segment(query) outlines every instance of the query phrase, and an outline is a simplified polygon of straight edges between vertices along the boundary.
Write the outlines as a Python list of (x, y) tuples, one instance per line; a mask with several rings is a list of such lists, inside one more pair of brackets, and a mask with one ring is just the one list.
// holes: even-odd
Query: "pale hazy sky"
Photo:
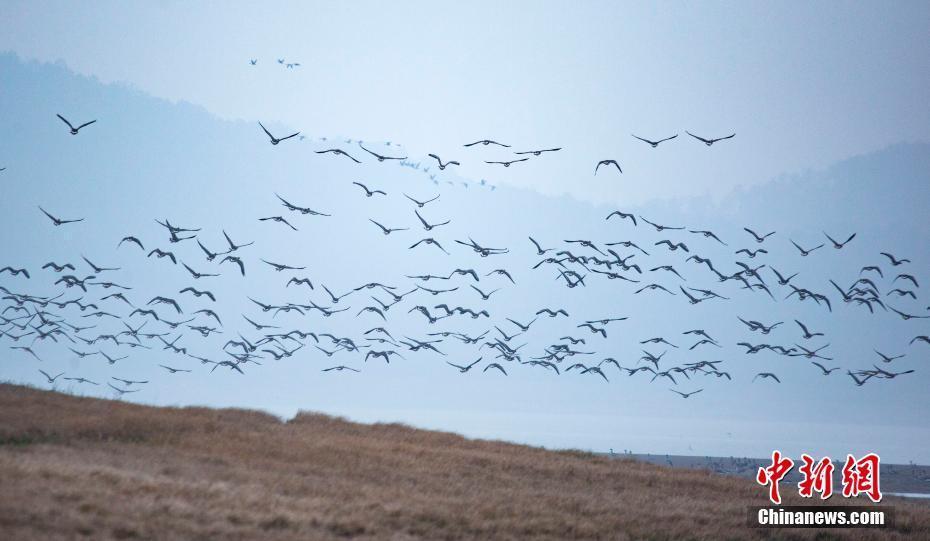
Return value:
[[(527, 147), (564, 146), (563, 157), (502, 171), (467, 164), (460, 172), (475, 179), (495, 174), (496, 180), (593, 201), (640, 201), (657, 196), (722, 195), (735, 185), (763, 182), (779, 174), (817, 168), (897, 142), (930, 141), (930, 109), (928, 102), (930, 4), (923, 2), (704, 2), (700, 3), (546, 2), (301, 2), (268, 4), (237, 2), (4, 2), (0, 6), (0, 50), (12, 50), (25, 59), (61, 60), (77, 72), (128, 84), (157, 97), (193, 102), (224, 118), (275, 120), (310, 134), (398, 141), (415, 151), (459, 157), (462, 143), (487, 137)], [(614, 157), (624, 166), (624, 176), (591, 176), (595, 162)], [(685, 129), (711, 137), (737, 132), (737, 138), (709, 149), (684, 135)], [(631, 132), (651, 139), (681, 133), (681, 137), (654, 150), (630, 137)], [(275, 58), (302, 64), (297, 70), (281, 69)], [(250, 57), (260, 60), (256, 68), (244, 69)]]

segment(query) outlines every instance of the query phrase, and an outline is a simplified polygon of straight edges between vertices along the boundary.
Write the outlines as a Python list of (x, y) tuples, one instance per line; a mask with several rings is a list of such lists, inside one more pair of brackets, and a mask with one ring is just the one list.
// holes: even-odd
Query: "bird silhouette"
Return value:
[(408, 158), (406, 156), (402, 157), (394, 157), (381, 155), (363, 146), (361, 142), (358, 142), (359, 147), (366, 152), (376, 157), (379, 162), (382, 162), (386, 160), (404, 160)]
[(389, 228), (372, 219), (368, 220), (379, 227), (382, 231), (384, 235), (388, 235), (391, 233), (398, 231), (404, 231), (409, 229), (407, 228)]
[(468, 147), (474, 146), (480, 144), (486, 146), (491, 144), (499, 146), (506, 148), (510, 148), (510, 145), (503, 144), (492, 140), (484, 139), (486, 140), (481, 140), (470, 143), (463, 146)]
[(283, 141), (297, 136), (301, 132), (296, 132), (287, 136), (280, 138), (275, 137), (259, 122), (260, 127), (269, 138), (272, 145), (277, 145)]
[(673, 389), (668, 389), (671, 391), (681, 396), (686, 399), (695, 394), (699, 393), (703, 391), (703, 389), (699, 389), (688, 393), (683, 392)]
[(631, 134), (635, 138), (641, 141), (648, 143), (651, 147), (655, 148), (661, 143), (678, 137), (678, 134), (655, 141), (650, 140)]
[(773, 379), (777, 382), (781, 383), (780, 379), (773, 373), (767, 372), (759, 372), (753, 379), (753, 381), (760, 377), (764, 379), (768, 378)]
[(341, 149), (325, 149), (327, 150), (315, 151), (316, 154), (324, 154), (331, 153), (337, 155), (344, 156), (348, 158), (356, 163), (361, 163), (361, 161), (355, 158)]
[(810, 249), (805, 249), (800, 246), (792, 240), (789, 239), (792, 244), (797, 248), (803, 258), (807, 256), (814, 251), (825, 246), (822, 244), (818, 245)]
[(541, 149), (526, 151), (514, 152), (515, 155), (526, 155), (531, 154), (535, 156), (539, 156), (544, 153), (552, 152), (556, 152), (562, 149), (560, 146), (555, 148), (551, 148)]
[(899, 259), (895, 258), (892, 254), (885, 252), (881, 252), (880, 255), (882, 255), (889, 259), (890, 263), (894, 266), (898, 266), (902, 264), (912, 262), (908, 259), (903, 259), (905, 258)]
[(514, 163), (522, 162), (527, 160), (530, 158), (520, 158), (522, 159), (517, 159), (506, 161), (486, 161), (483, 163), (490, 164), (498, 164), (504, 166), (505, 168), (509, 167)]
[(405, 197), (416, 204), (419, 208), (423, 208), (427, 204), (436, 200), (439, 199), (440, 195), (436, 195), (436, 196), (428, 200), (424, 201), (420, 201), (411, 197), (405, 193), (404, 194)]
[(75, 127), (65, 118), (61, 114), (56, 114), (57, 117), (69, 127), (71, 135), (77, 135), (81, 129), (96, 122), (96, 119), (82, 124), (76, 127)]
[(838, 250), (842, 248), (856, 237), (856, 233), (851, 234), (844, 242), (839, 242), (834, 239), (828, 234), (825, 232), (823, 232), (826, 237), (832, 243), (834, 248)]
[(84, 221), (84, 218), (72, 219), (60, 219), (54, 216), (39, 206), (38, 208), (52, 221), (55, 226), (59, 226), (71, 223), (75, 223)]
[(495, 362), (496, 363), (491, 363), (485, 366), (485, 368), (481, 372), (485, 372), (492, 368), (498, 370), (506, 376), (508, 375), (505, 369), (499, 364)]
[(272, 216), (270, 217), (259, 218), (259, 221), (273, 221), (278, 223), (282, 223), (290, 228), (294, 231), (298, 231), (298, 229), (291, 224), (284, 218), (280, 216)]
[(616, 160), (610, 159), (605, 159), (599, 161), (596, 166), (594, 174), (596, 175), (599, 169), (602, 165), (607, 166), (613, 165), (621, 173), (623, 173), (622, 169)]
[(444, 163), (438, 155), (430, 153), (428, 156), (435, 159), (438, 163), (439, 170), (445, 170), (446, 167), (450, 165), (462, 165), (457, 161), (451, 160)]
[(367, 197), (371, 197), (376, 194), (387, 195), (387, 193), (381, 190), (370, 190), (368, 187), (361, 183), (356, 181), (356, 182), (351, 183), (362, 188), (365, 192)]
[(692, 137), (701, 141), (708, 147), (719, 141), (729, 139), (735, 137), (736, 133), (730, 134), (732, 135), (716, 138), (708, 139), (698, 136), (686, 131), (686, 133)]

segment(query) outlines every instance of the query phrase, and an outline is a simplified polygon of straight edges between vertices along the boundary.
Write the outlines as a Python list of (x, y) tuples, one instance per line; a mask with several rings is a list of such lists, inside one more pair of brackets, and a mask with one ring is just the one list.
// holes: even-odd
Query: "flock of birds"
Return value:
[[(484, 164), (500, 165), (508, 169), (512, 164), (528, 161), (531, 156), (538, 157), (545, 153), (561, 151), (561, 147), (550, 148), (519, 151), (513, 151), (515, 158), (504, 160), (484, 160)], [(393, 156), (383, 155), (366, 147), (360, 140), (357, 144), (361, 150), (377, 159), (378, 163), (393, 160), (400, 161), (408, 160), (408, 156)], [(363, 162), (344, 150), (337, 147), (315, 151), (318, 154), (331, 154), (344, 157), (358, 164)], [(300, 136), (300, 132), (295, 132), (279, 138), (270, 133), (260, 122), (259, 124), (273, 146), (285, 140)], [(491, 145), (501, 148), (511, 149), (511, 145), (487, 139), (464, 144), (466, 148), (478, 145), (487, 146)], [(444, 170), (449, 166), (462, 164), (456, 160), (444, 160), (434, 152), (427, 155), (436, 161), (439, 170)], [(594, 171), (595, 176), (602, 166), (613, 167), (622, 174), (622, 168), (616, 159), (604, 159), (597, 162)], [(698, 136), (686, 131), (688, 135), (702, 142), (707, 146), (711, 146), (717, 142), (735, 137), (735, 133), (727, 136), (710, 139)], [(655, 141), (649, 140), (635, 135), (631, 136), (656, 148), (660, 143), (677, 138), (678, 134)]]
[[(447, 273), (407, 275), (387, 283), (368, 282), (338, 293), (305, 272), (306, 266), (276, 261), (253, 254), (260, 247), (222, 232), (225, 246), (210, 245), (200, 226), (177, 226), (167, 219), (155, 221), (164, 229), (164, 237), (143, 239), (133, 233), (114, 240), (117, 250), (130, 251), (190, 280), (190, 285), (174, 293), (143, 294), (137, 287), (120, 282), (120, 267), (100, 265), (82, 255), (80, 262), (48, 261), (39, 270), (7, 265), (0, 270), (0, 338), (13, 350), (42, 362), (50, 356), (38, 345), (82, 358), (99, 358), (114, 366), (128, 359), (138, 349), (165, 351), (166, 360), (158, 365), (169, 374), (189, 373), (192, 359), (214, 371), (221, 367), (241, 374), (267, 361), (290, 358), (307, 347), (327, 359), (337, 357), (347, 360), (321, 369), (325, 372), (359, 372), (367, 361), (391, 362), (416, 353), (446, 357), (442, 342), (452, 339), (476, 350), (473, 358), (445, 360), (448, 367), (464, 374), (476, 370), (507, 376), (517, 367), (537, 368), (556, 374), (577, 373), (608, 381), (616, 374), (640, 375), (672, 384), (670, 391), (685, 399), (704, 391), (694, 381), (703, 377), (733, 379), (721, 359), (669, 364), (665, 357), (668, 348), (697, 354), (724, 348), (711, 330), (685, 327), (678, 337), (643, 337), (640, 358), (602, 357), (597, 351), (629, 316), (576, 318), (565, 308), (544, 306), (525, 316), (500, 315), (493, 296), (505, 288), (518, 288), (513, 269), (505, 266), (512, 247), (492, 246), (468, 238), (437, 238), (452, 219), (433, 219), (429, 213), (440, 196), (421, 199), (402, 193), (417, 221), (397, 228), (369, 218), (374, 236), (407, 233), (406, 251), (429, 250), (456, 258)], [(637, 239), (608, 242), (577, 238), (557, 241), (528, 238), (525, 245), (513, 249), (540, 258), (528, 271), (547, 272), (569, 289), (584, 288), (594, 279), (627, 284), (629, 296), (675, 296), (690, 305), (727, 302), (735, 295), (765, 295), (773, 300), (811, 303), (831, 313), (838, 302), (876, 314), (893, 314), (905, 321), (929, 319), (929, 313), (915, 313), (920, 282), (908, 269), (910, 260), (882, 251), (874, 263), (862, 267), (856, 280), (843, 286), (829, 279), (830, 290), (801, 285), (798, 273), (781, 272), (769, 263), (747, 263), (764, 258), (778, 234), (745, 228), (739, 233), (746, 246), (732, 251), (735, 261), (715, 262), (699, 254), (706, 246), (733, 248), (713, 231), (661, 224), (617, 209), (605, 218), (620, 225)], [(867, 369), (832, 366), (825, 335), (800, 320), (765, 322), (738, 315), (748, 338), (735, 344), (749, 356), (762, 352), (806, 360), (823, 376), (844, 372), (855, 385), (912, 374), (914, 370), (892, 371), (892, 363), (905, 355), (875, 351), (876, 362)], [(281, 274), (280, 289), (311, 295), (310, 300), (275, 303), (247, 297), (254, 310), (230, 315), (208, 284), (227, 275), (247, 277), (253, 265), (263, 265)], [(282, 212), (255, 217), (259, 221), (280, 224), (289, 235), (299, 231), (300, 219), (331, 216), (274, 193)], [(373, 322), (348, 337), (283, 324), (282, 313), (302, 322), (318, 317)], [(107, 385), (120, 395), (139, 392), (149, 380), (113, 376), (109, 382), (94, 381), (81, 375), (37, 370), (51, 386), (60, 379), (80, 384)], [(843, 250), (857, 234), (824, 235), (824, 242), (811, 246), (788, 239), (800, 258), (813, 257), (822, 249)], [(422, 335), (393, 334), (389, 324), (398, 312), (422, 318)], [(531, 329), (547, 320), (564, 320), (571, 332), (549, 332), (544, 344), (524, 342)], [(85, 218), (61, 216), (40, 206), (38, 210), (53, 228), (78, 228)], [(514, 152), (518, 159), (485, 162), (505, 166), (562, 149), (549, 148)], [(391, 192), (356, 181), (350, 183), (365, 198), (399, 197)], [(35, 295), (25, 287), (35, 277), (58, 289), (57, 295)], [(407, 160), (407, 156), (387, 156), (359, 142), (359, 149), (379, 161)], [(448, 301), (450, 293), (473, 292), (473, 305), (463, 306)], [(464, 320), (486, 324), (482, 333), (468, 333), (455, 323)], [(327, 148), (315, 152), (362, 162), (342, 148)], [(278, 137), (259, 124), (272, 146), (298, 136), (299, 132)], [(751, 381), (782, 382), (776, 372), (757, 372)], [(440, 171), (461, 162), (431, 153)], [(75, 125), (58, 114), (74, 136), (96, 120)], [(464, 144), (464, 148), (508, 145), (487, 139)], [(929, 336), (916, 334), (907, 346), (930, 345)], [(465, 261), (469, 254), (480, 262), (495, 261), (480, 270)], [(759, 341), (779, 331), (788, 342)], [(707, 139), (688, 133), (708, 145), (735, 136)], [(647, 243), (643, 228), (663, 238)], [(655, 141), (633, 136), (655, 147), (676, 135)], [(594, 171), (604, 165), (620, 167), (614, 160), (601, 160)], [(415, 227), (427, 235), (413, 237)], [(719, 286), (692, 286), (715, 281)]]
[[(276, 58), (277, 64), (287, 69), (293, 69), (298, 68), (302, 65), (298, 62), (294, 61), (287, 61), (283, 58)], [(259, 60), (255, 58), (249, 58), (249, 66), (255, 66), (259, 64)]]

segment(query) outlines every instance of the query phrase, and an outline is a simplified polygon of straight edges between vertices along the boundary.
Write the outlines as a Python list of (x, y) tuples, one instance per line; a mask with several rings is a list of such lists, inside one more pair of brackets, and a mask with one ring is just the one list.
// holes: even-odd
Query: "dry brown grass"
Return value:
[(361, 425), (322, 415), (302, 414), (287, 424), (262, 413), (237, 410), (154, 408), (104, 400), (75, 397), (13, 385), (0, 385), (0, 539), (328, 539), (352, 537), (374, 539), (759, 539), (930, 539), (930, 507), (896, 500), (897, 522), (894, 530), (752, 530), (745, 525), (747, 506), (767, 503), (763, 490), (751, 481), (603, 457), (580, 452), (556, 452), (499, 442), (470, 440), (451, 434), (413, 429), (402, 425)]

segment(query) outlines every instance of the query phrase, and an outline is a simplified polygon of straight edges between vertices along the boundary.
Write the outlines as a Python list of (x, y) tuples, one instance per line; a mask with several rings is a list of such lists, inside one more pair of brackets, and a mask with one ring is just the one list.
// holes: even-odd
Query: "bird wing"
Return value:
[(48, 217), (54, 222), (57, 222), (58, 220), (57, 218), (53, 216), (42, 208), (41, 206), (37, 207)]
[(67, 125), (70, 129), (74, 129), (70, 122), (62, 116), (60, 114), (56, 114), (57, 117)]
[(262, 129), (271, 140), (275, 140), (274, 136), (265, 128), (261, 122), (259, 122), (259, 124)]
[(708, 140), (701, 137), (693, 134), (686, 130), (686, 133), (694, 138), (706, 143), (709, 142)]

